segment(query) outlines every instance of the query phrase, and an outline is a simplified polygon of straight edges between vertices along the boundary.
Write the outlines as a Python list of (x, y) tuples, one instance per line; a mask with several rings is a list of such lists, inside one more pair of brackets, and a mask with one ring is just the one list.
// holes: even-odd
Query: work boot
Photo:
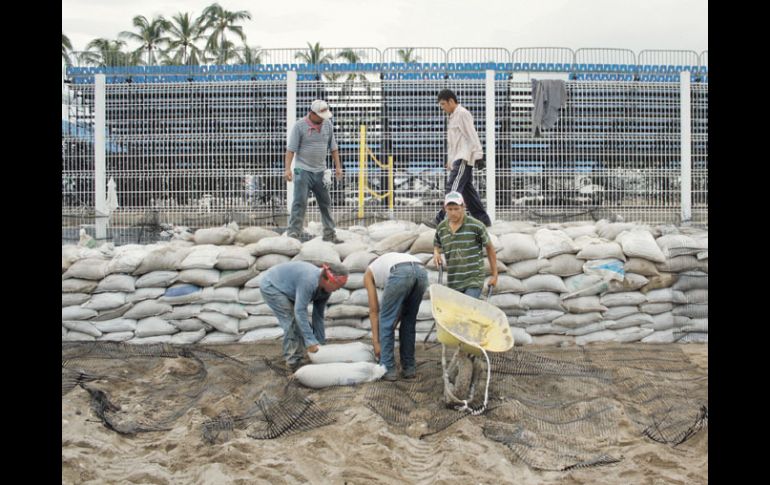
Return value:
[(401, 374), (401, 378), (404, 379), (415, 379), (416, 377), (416, 369), (414, 368), (407, 368), (402, 370)]
[(323, 237), (323, 241), (329, 242), (333, 244), (340, 244), (344, 242), (344, 241), (337, 238), (336, 233), (335, 235), (329, 236), (325, 236)]
[(396, 369), (393, 369), (389, 370), (384, 374), (382, 378), (383, 380), (392, 382), (397, 380), (398, 379), (398, 375)]

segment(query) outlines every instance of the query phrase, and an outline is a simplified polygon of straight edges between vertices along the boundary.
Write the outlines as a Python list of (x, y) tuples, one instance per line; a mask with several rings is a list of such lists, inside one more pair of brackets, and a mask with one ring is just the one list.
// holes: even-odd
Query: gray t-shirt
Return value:
[(331, 121), (325, 119), (322, 123), (320, 132), (310, 127), (305, 117), (296, 122), (289, 136), (286, 149), (295, 153), (295, 167), (312, 172), (320, 172), (326, 170), (326, 164), (327, 150), (333, 151), (338, 150), (338, 146), (334, 137), (333, 128)]

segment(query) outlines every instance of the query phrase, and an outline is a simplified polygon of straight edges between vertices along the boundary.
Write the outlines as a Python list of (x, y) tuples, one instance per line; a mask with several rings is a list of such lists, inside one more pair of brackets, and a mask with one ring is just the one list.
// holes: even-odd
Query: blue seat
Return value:
[(512, 71), (513, 70), (519, 71), (524, 69), (522, 63), (516, 62), (518, 63), (514, 63)]
[(629, 73), (622, 75), (622, 80), (625, 81), (633, 81), (634, 79), (634, 75)]
[(505, 65), (505, 63), (496, 63), (495, 69), (499, 71), (503, 71), (506, 70)]
[(546, 71), (555, 71), (556, 69), (555, 64), (553, 63), (546, 63), (545, 68)]
[(586, 64), (584, 63), (578, 63), (580, 64), (576, 64), (575, 70), (579, 72), (586, 72), (588, 69)]
[(586, 74), (582, 73), (578, 73), (575, 75), (575, 79), (580, 81), (585, 80), (586, 80)]

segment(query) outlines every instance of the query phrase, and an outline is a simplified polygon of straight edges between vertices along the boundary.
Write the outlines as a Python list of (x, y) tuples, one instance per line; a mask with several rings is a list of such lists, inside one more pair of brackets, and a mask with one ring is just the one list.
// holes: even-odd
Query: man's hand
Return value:
[(497, 275), (492, 275), (488, 283), (488, 286), (495, 286), (497, 285), (498, 277)]
[(443, 265), (442, 256), (441, 258), (441, 253), (435, 253), (434, 251), (434, 263), (435, 263), (437, 267), (439, 267)]
[(284, 177), (287, 182), (291, 182), (293, 179), (292, 171), (291, 169), (287, 169), (286, 171), (285, 169)]
[(312, 345), (309, 347), (307, 347), (308, 354), (309, 353), (316, 353), (319, 349), (320, 348), (319, 344), (314, 344), (316, 345)]
[(341, 166), (337, 166), (336, 168), (335, 166), (335, 175), (337, 180), (340, 181), (342, 180), (343, 174)]
[(379, 342), (377, 341), (378, 342), (373, 342), (374, 353), (376, 358), (379, 360), (379, 359), (381, 355), (381, 347)]

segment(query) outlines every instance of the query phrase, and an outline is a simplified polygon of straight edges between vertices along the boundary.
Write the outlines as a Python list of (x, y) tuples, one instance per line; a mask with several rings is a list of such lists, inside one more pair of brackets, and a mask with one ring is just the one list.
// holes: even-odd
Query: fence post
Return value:
[(690, 71), (682, 71), (680, 74), (680, 135), (681, 157), (680, 165), (681, 173), (681, 222), (689, 222), (691, 219), (691, 205), (692, 201), (691, 186), (691, 97)]
[(486, 185), (487, 213), (492, 223), (496, 220), (496, 196), (495, 173), (496, 168), (495, 153), (495, 80), (495, 70), (486, 70), (486, 77), (485, 104), (486, 110), (485, 114), (486, 130)]
[[(287, 83), (286, 84), (287, 104), (286, 113), (286, 136), (287, 142), (296, 120), (297, 104), (297, 72), (289, 70), (286, 74)], [(291, 209), (293, 201), (293, 182), (287, 182), (287, 213), (291, 215)], [(291, 167), (292, 171), (296, 162), (293, 160)], [(282, 161), (282, 168), (285, 164), (285, 161)]]
[(106, 230), (109, 217), (107, 212), (106, 195), (106, 91), (106, 74), (96, 74), (94, 86), (94, 189), (95, 215), (95, 235), (97, 240), (106, 240)]

